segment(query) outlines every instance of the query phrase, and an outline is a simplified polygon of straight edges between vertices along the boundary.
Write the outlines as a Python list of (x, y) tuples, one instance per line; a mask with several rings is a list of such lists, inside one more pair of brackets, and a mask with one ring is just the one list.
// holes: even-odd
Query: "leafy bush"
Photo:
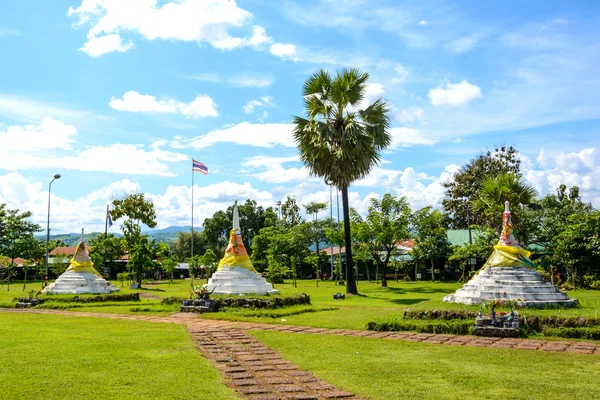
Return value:
[(574, 339), (600, 340), (600, 328), (554, 328), (550, 329), (547, 329), (543, 331), (544, 336), (560, 337)]
[(420, 311), (406, 310), (403, 317), (404, 319), (423, 320), (456, 320), (475, 319), (478, 314), (472, 311), (464, 310), (457, 311), (449, 310), (424, 310)]
[(296, 305), (311, 305), (310, 296), (306, 294), (300, 294), (300, 295), (284, 297), (276, 297), (272, 299), (262, 299), (238, 297), (232, 297), (221, 299), (214, 299), (214, 309), (217, 311), (222, 308), (227, 307), (244, 307), (253, 309), (268, 308), (272, 309)]
[(14, 308), (16, 303), (12, 302), (0, 302), (0, 308)]
[(181, 305), (181, 303), (185, 300), (187, 300), (187, 298), (173, 297), (166, 297), (161, 300), (161, 304), (166, 305), (172, 305), (174, 304)]
[(600, 281), (597, 276), (589, 275), (585, 275), (583, 278), (583, 287), (587, 289), (598, 290), (600, 290)]
[(139, 293), (129, 293), (127, 294), (113, 294), (90, 296), (78, 296), (80, 295), (68, 296), (54, 297), (54, 295), (47, 296), (43, 297), (46, 302), (80, 303), (88, 303), (111, 302), (119, 302), (136, 301), (140, 301), (140, 297)]
[(296, 315), (313, 312), (337, 310), (339, 308), (333, 307), (316, 308), (303, 306), (293, 306), (288, 308), (276, 310), (268, 309), (256, 309), (252, 310), (246, 309), (234, 308), (225, 310), (238, 316), (262, 318), (279, 318), (287, 316)]
[(418, 322), (403, 320), (384, 320), (382, 321), (372, 321), (367, 323), (367, 329), (377, 331), (414, 331), (424, 333), (449, 334), (464, 335), (472, 333), (474, 326), (472, 321), (459, 320), (449, 321), (442, 321)]

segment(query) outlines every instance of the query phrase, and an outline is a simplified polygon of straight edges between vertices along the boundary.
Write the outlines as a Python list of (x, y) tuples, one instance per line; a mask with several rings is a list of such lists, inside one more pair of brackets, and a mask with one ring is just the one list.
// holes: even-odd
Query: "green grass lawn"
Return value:
[(0, 381), (0, 398), (21, 399), (57, 398), (64, 399), (219, 399), (236, 399), (234, 392), (225, 386), (220, 376), (198, 352), (190, 336), (183, 326), (135, 321), (120, 321), (89, 318), (9, 313), (0, 313), (0, 369), (2, 373)]
[[(389, 288), (381, 288), (380, 283), (360, 281), (358, 284), (359, 296), (349, 296), (344, 300), (334, 300), (333, 295), (338, 292), (345, 293), (345, 287), (336, 285), (331, 281), (320, 281), (319, 286), (313, 281), (298, 281), (298, 287), (294, 287), (290, 282), (274, 285), (285, 296), (303, 293), (309, 294), (314, 308), (304, 307), (305, 311), (320, 311), (296, 313), (297, 309), (288, 312), (268, 313), (258, 312), (254, 313), (231, 310), (217, 313), (205, 314), (201, 318), (259, 322), (279, 324), (290, 324), (329, 328), (365, 329), (367, 322), (401, 316), (405, 309), (418, 310), (478, 310), (478, 306), (442, 303), (442, 297), (460, 288), (462, 284), (439, 282), (402, 282), (388, 281)], [(139, 292), (143, 296), (140, 303), (104, 304), (73, 305), (72, 311), (101, 312), (154, 315), (163, 315), (177, 311), (177, 307), (160, 305), (160, 299), (168, 297), (187, 298), (190, 293), (190, 279), (174, 280), (172, 284), (167, 281), (151, 284), (145, 282), (143, 289), (131, 289), (127, 286), (121, 288), (120, 282), (112, 282), (121, 289), (121, 293)], [(533, 314), (543, 316), (558, 316), (571, 317), (576, 316), (600, 318), (600, 291), (577, 290), (568, 294), (580, 300), (581, 307), (573, 309), (555, 309), (519, 310), (523, 314)], [(0, 303), (10, 301), (16, 296), (24, 296), (27, 292), (21, 292), (21, 285), (13, 284), (10, 292), (6, 292), (6, 286), (0, 289)], [(195, 285), (201, 285), (206, 280), (195, 280)], [(27, 284), (37, 290), (40, 284)], [(321, 311), (331, 308), (335, 310)]]
[(559, 398), (580, 399), (598, 399), (600, 395), (600, 361), (599, 356), (531, 351), (448, 346), (369, 338), (254, 331), (249, 333), (302, 368), (312, 372), (322, 379), (341, 388), (374, 400), (401, 399), (553, 399)]

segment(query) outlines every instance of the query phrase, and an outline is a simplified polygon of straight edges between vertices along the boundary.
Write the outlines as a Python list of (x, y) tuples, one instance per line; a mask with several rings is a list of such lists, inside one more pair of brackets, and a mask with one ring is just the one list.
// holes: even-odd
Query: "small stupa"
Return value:
[(234, 205), (233, 216), (233, 228), (230, 232), (230, 236), (228, 245), (225, 251), (224, 257), (220, 261), (217, 270), (204, 286), (213, 293), (218, 294), (277, 294), (280, 292), (274, 289), (271, 283), (268, 283), (254, 268), (248, 255), (241, 237), (237, 200)]
[(76, 248), (76, 252), (70, 262), (70, 265), (64, 273), (53, 283), (43, 289), (43, 293), (54, 294), (107, 294), (121, 290), (105, 280), (94, 267), (92, 260), (89, 256), (83, 236), (84, 234), (82, 229), (81, 239)]
[(500, 299), (501, 300), (514, 300), (524, 307), (562, 306), (569, 307), (576, 305), (577, 300), (569, 298), (566, 293), (559, 291), (557, 287), (548, 282), (534, 269), (535, 265), (529, 258), (530, 252), (522, 248), (513, 233), (513, 226), (508, 200), (503, 215), (502, 230), (498, 244), (494, 246), (494, 250), (481, 270), (459, 290), (444, 297), (443, 302), (470, 304), (478, 304), (484, 301)]

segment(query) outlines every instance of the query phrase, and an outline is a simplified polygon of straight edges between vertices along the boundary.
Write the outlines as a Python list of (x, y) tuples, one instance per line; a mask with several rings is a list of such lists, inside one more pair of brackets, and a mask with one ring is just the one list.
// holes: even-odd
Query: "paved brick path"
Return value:
[(388, 340), (401, 340), (434, 344), (547, 351), (552, 352), (569, 352), (600, 355), (600, 345), (591, 342), (553, 341), (522, 339), (491, 338), (406, 332), (378, 332), (357, 330), (316, 328), (286, 325), (279, 325), (197, 319), (195, 314), (179, 313), (162, 317), (100, 313), (78, 312), (55, 310), (30, 310), (0, 309), (0, 312), (21, 312), (43, 314), (93, 317), (181, 324), (185, 325), (198, 345), (199, 350), (224, 374), (230, 384), (242, 398), (257, 400), (286, 399), (309, 400), (334, 399), (359, 400), (352, 393), (341, 390), (317, 378), (309, 372), (300, 370), (297, 366), (279, 356), (276, 352), (244, 332), (252, 330), (264, 330), (297, 333), (328, 334), (332, 335), (380, 338)]

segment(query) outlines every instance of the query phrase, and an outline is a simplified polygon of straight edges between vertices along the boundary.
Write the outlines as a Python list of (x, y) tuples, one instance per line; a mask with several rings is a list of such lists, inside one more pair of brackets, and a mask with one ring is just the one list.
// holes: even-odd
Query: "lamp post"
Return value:
[(53, 179), (52, 180), (49, 184), (48, 199), (48, 206), (47, 227), (46, 250), (46, 254), (45, 277), (45, 286), (47, 286), (48, 278), (48, 274), (49, 252), (49, 240), (50, 230), (49, 226), (50, 218), (50, 206), (51, 186), (54, 181), (61, 178), (61, 174), (55, 174)]
[(280, 225), (281, 215), (281, 207), (282, 203), (283, 202), (279, 201), (275, 204), (277, 205), (278, 213), (278, 225)]

